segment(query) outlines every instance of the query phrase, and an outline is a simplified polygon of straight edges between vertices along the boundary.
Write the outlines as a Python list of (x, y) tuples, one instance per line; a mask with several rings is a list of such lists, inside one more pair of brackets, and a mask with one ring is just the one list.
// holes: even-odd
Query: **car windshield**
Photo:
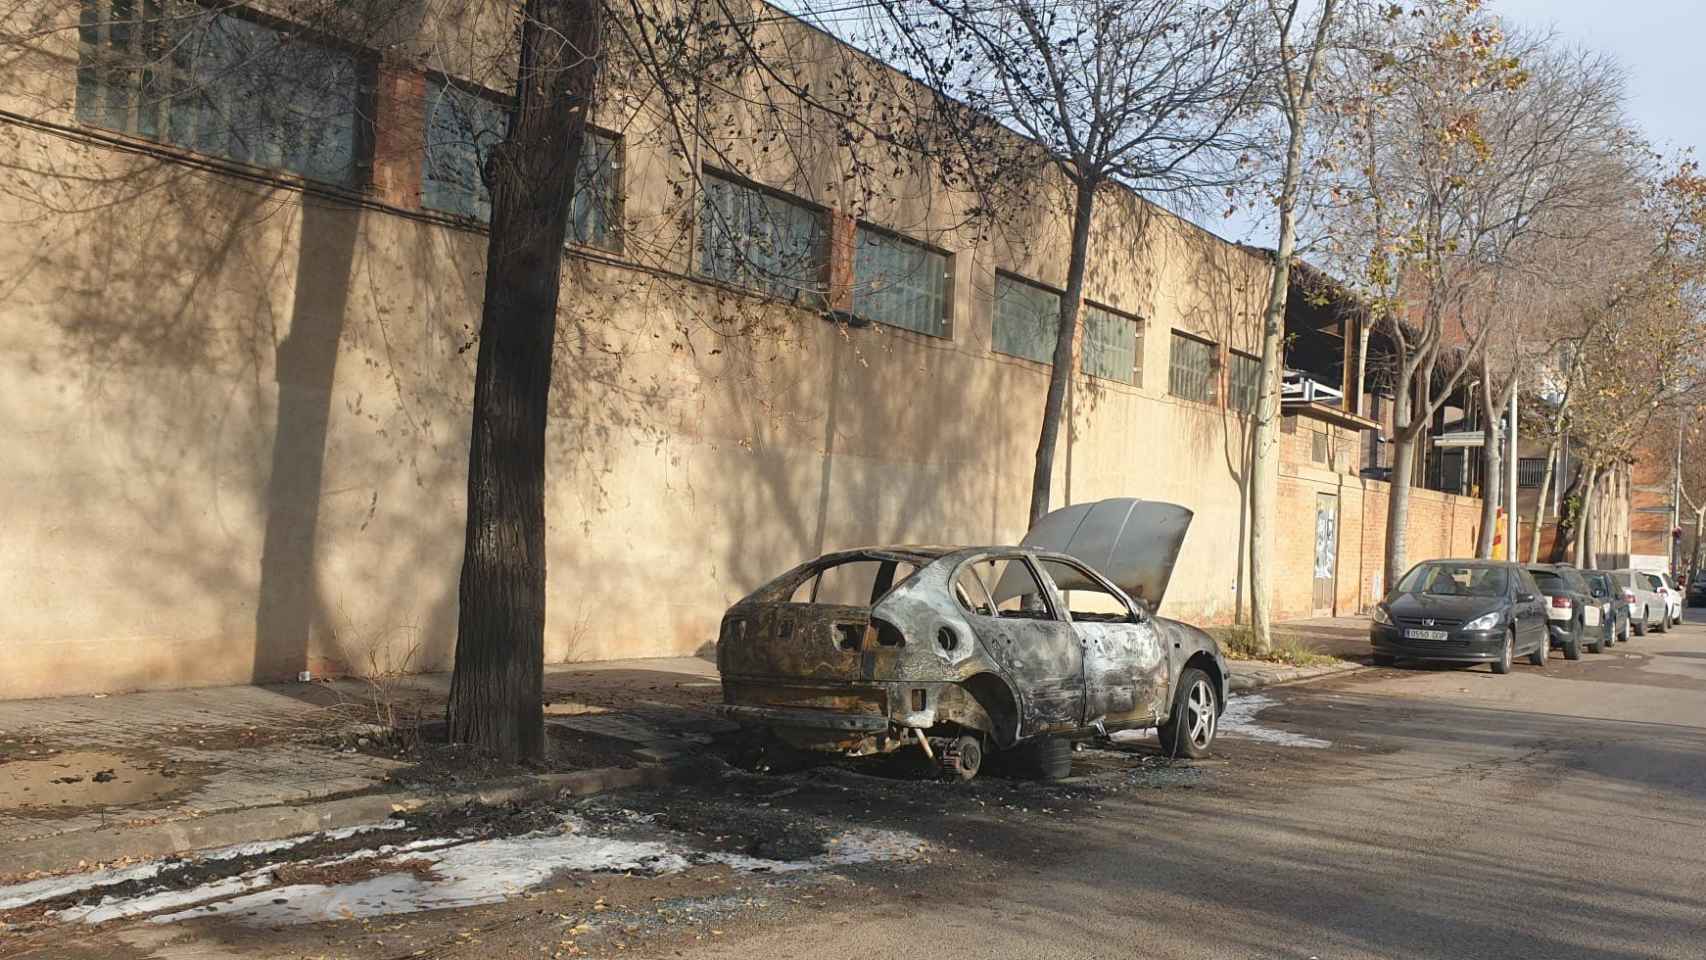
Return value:
[(1460, 564), (1423, 564), (1415, 568), (1399, 585), (1399, 592), (1403, 593), (1442, 596), (1495, 597), (1504, 595), (1508, 587), (1508, 576), (1506, 570), (1500, 567)]

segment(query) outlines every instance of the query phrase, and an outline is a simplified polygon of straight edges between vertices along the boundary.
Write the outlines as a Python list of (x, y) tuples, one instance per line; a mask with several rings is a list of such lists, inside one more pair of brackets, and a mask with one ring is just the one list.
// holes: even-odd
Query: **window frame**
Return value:
[[(1219, 344), (1213, 341), (1183, 330), (1173, 328), (1169, 330), (1170, 338), (1168, 394), (1178, 399), (1213, 407), (1219, 406), (1221, 401), (1218, 371)], [(1203, 382), (1207, 390), (1207, 398), (1180, 393), (1174, 373), (1181, 368), (1176, 358), (1176, 345), (1182, 342), (1193, 344), (1207, 349), (1205, 356), (1207, 367), (1202, 376)]]
[[(1259, 403), (1261, 388), (1261, 361), (1259, 357), (1236, 349), (1229, 349), (1227, 364), (1228, 371), (1227, 394), (1227, 405), (1237, 413), (1253, 416)], [(1238, 377), (1241, 361), (1247, 363), (1252, 381), (1246, 385), (1240, 383)], [(1247, 405), (1243, 402), (1247, 393), (1248, 399)]]
[[(425, 71), (426, 83), (423, 102), (423, 112), (420, 205), (422, 210), (489, 229), (491, 200), (488, 187), (481, 181), (477, 190), (486, 194), (487, 216), (482, 217), (428, 203), (427, 182), (440, 182), (429, 176), (432, 145), (431, 135), (434, 87), (454, 89), (464, 95), (474, 97), (500, 109), (508, 122), (513, 122), (517, 102), (514, 96), (435, 70)], [(589, 122), (585, 127), (585, 135), (603, 139), (611, 144), (614, 170), (607, 229), (608, 244), (579, 238), (576, 228), (575, 204), (580, 194), (578, 189), (581, 165), (585, 163), (586, 153), (578, 158), (575, 182), (571, 184), (569, 219), (564, 242), (565, 248), (582, 248), (620, 255), (624, 249), (622, 223), (625, 200), (626, 141), (620, 134)], [(587, 142), (583, 139), (583, 152)]]
[[(1054, 342), (1058, 340), (1061, 304), (1064, 300), (1064, 292), (1011, 271), (996, 270), (994, 298), (991, 320), (991, 351), (1000, 355), (1052, 367)], [(998, 332), (1001, 326), (1002, 285), (1003, 281), (1044, 293), (1054, 297), (1055, 305), (1049, 331), (1054, 339), (1048, 343), (1048, 357), (1043, 359), (1002, 349)]]
[[(1140, 622), (1140, 614), (1135, 602), (1105, 578), (1084, 565), (1073, 560), (1050, 556), (1038, 558), (1039, 572), (1047, 578), (1048, 585), (1058, 597), (1068, 622), (1103, 623), (1131, 623)], [(1104, 593), (1118, 601), (1125, 609), (1125, 616), (1118, 620), (1107, 620), (1093, 619), (1078, 621), (1071, 610), (1069, 595), (1073, 590), (1061, 588), (1057, 579), (1047, 572), (1046, 565), (1051, 563), (1070, 568), (1090, 582), (1099, 586)], [(1073, 588), (1085, 592), (1093, 592), (1083, 588)], [(1087, 616), (1098, 616), (1087, 612)]]
[[(692, 253), (692, 274), (695, 278), (748, 294), (811, 309), (820, 309), (827, 305), (831, 254), (831, 226), (828, 208), (780, 189), (769, 186), (720, 167), (705, 165), (700, 170), (700, 189), (694, 213)], [(817, 222), (814, 250), (817, 289), (809, 290), (802, 284), (792, 288), (791, 295), (785, 295), (763, 282), (756, 284), (711, 273), (705, 269), (705, 245), (708, 225), (705, 215), (708, 193), (705, 187), (709, 180), (716, 180), (788, 205), (811, 214)], [(743, 254), (741, 262), (750, 263)]]
[[(1022, 553), (990, 553), (975, 556), (960, 562), (950, 580), (950, 585), (957, 583), (961, 572), (969, 568), (975, 578), (983, 587), (995, 616), (968, 611), (969, 615), (998, 620), (1016, 620), (1034, 622), (1068, 622), (1061, 615), (1059, 608), (1051, 594), (1052, 584), (1032, 562), (1032, 558)], [(1043, 617), (1002, 617), (999, 604), (994, 598), (994, 592), (982, 573), (977, 568), (978, 564), (995, 563), (1002, 561), (1022, 563), (1038, 589), (1038, 595), (1047, 608)]]
[[(225, 152), (213, 152), (173, 136), (170, 111), (163, 111), (152, 134), (144, 132), (134, 96), (146, 88), (149, 65), (161, 62), (144, 54), (131, 58), (116, 55), (111, 36), (113, 0), (94, 0), (105, 17), (85, 26), (80, 2), (77, 21), (70, 111), (75, 125), (134, 143), (302, 188), (356, 196), (371, 188), (376, 146), (375, 124), (379, 55), (376, 51), (307, 25), (286, 20), (244, 4), (221, 6), (198, 2), (189, 3), (197, 15), (207, 16), (209, 23), (221, 17), (278, 34), (288, 41), (275, 44), (275, 50), (308, 45), (323, 52), (348, 56), (352, 70), (348, 180), (331, 179), (290, 166), (241, 158)], [(84, 111), (100, 112), (101, 108), (84, 108), (84, 72), (92, 70), (101, 78), (115, 65), (143, 77), (127, 87), (126, 125), (117, 127), (89, 117)], [(169, 72), (175, 76), (188, 71), (188, 90), (205, 89), (207, 82), (195, 80), (193, 63), (187, 67), (173, 63)], [(91, 27), (106, 37), (103, 43), (91, 45), (83, 33)], [(96, 89), (103, 93), (110, 88), (104, 79), (96, 79)], [(201, 129), (199, 123), (188, 139), (194, 142)], [(158, 16), (163, 19), (175, 17), (163, 8)], [(130, 41), (142, 45), (147, 41), (137, 36)], [(128, 21), (133, 28), (147, 19)]]
[[(850, 273), (853, 285), (850, 312), (854, 318), (865, 323), (872, 323), (942, 339), (952, 340), (954, 331), (953, 317), (954, 295), (953, 286), (954, 254), (944, 249), (902, 233), (868, 221), (854, 220), (853, 245)], [(943, 271), (939, 308), (937, 312), (938, 330), (923, 330), (864, 312), (861, 308), (859, 265), (859, 254), (865, 245), (860, 237), (862, 233), (874, 234), (889, 242), (918, 249), (929, 255), (941, 258)]]
[[(1144, 381), (1144, 362), (1145, 322), (1141, 316), (1116, 309), (1088, 300), (1081, 302), (1080, 317), (1085, 333), (1084, 341), (1079, 363), (1080, 373), (1088, 377), (1122, 383), (1141, 388)], [(1088, 313), (1092, 309), (1116, 319), (1128, 322), (1132, 328), (1132, 365), (1128, 379), (1107, 376), (1087, 369), (1090, 353), (1090, 319)]]

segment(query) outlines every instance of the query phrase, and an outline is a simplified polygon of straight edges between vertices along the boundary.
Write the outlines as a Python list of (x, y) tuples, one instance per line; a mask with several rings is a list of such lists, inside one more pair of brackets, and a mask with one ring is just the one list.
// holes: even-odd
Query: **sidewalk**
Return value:
[(1229, 685), (1235, 694), (1271, 685), (1294, 682), (1363, 669), (1370, 661), (1368, 617), (1331, 617), (1281, 622), (1273, 625), (1274, 638), (1277, 644), (1295, 644), (1309, 652), (1334, 659), (1329, 663), (1301, 667), (1272, 662), (1229, 659)]
[[(546, 666), (547, 729), (557, 748), (549, 772), (440, 762), (383, 739), (375, 721), (384, 710), (432, 723), (441, 719), (450, 676), (443, 674), (398, 678), (378, 685), (352, 680), (0, 702), (0, 874), (77, 866), (80, 850), (124, 849), (117, 837), (140, 832), (218, 843), (271, 837), (223, 835), (259, 828), (252, 817), (218, 830), (212, 818), (238, 811), (296, 806), (340, 798), (369, 797), (369, 803), (349, 805), (353, 815), (376, 810), (383, 818), (393, 803), (412, 805), (536, 778), (540, 772), (602, 774), (645, 766), (691, 753), (725, 725), (709, 711), (721, 695), (714, 665), (695, 658)], [(301, 818), (286, 816), (276, 829), (300, 831)], [(108, 842), (89, 842), (96, 833)]]
[[(0, 702), (0, 876), (71, 869), (90, 862), (280, 837), (368, 822), (435, 801), (491, 801), (543, 790), (583, 793), (656, 781), (671, 774), (670, 761), (691, 759), (730, 725), (713, 714), (721, 690), (714, 664), (696, 657), (546, 666), (547, 729), (555, 746), (548, 766), (524, 768), (472, 761), (453, 747), (394, 742), (375, 721), (386, 713), (433, 723), (442, 719), (448, 674), (393, 678), (379, 684), (349, 680)], [(1239, 692), (1358, 668), (1352, 661), (1302, 669), (1264, 662), (1230, 661), (1232, 690)], [(1355, 620), (1283, 625), (1283, 629), (1305, 632), (1322, 652), (1351, 652)]]

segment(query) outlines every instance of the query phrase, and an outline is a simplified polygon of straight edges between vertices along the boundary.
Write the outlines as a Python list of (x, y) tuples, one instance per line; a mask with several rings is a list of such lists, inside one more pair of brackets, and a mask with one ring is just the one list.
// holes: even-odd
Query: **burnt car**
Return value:
[(731, 607), (723, 619), (717, 648), (726, 716), (797, 748), (858, 756), (912, 748), (966, 780), (976, 775), (988, 755), (1014, 772), (1048, 779), (1068, 775), (1074, 741), (1128, 729), (1157, 728), (1168, 753), (1192, 758), (1208, 754), (1227, 698), (1227, 671), (1214, 638), (1196, 627), (1155, 615), (1192, 514), (1177, 505), (1125, 499), (1068, 507), (1041, 520), (1020, 546), (880, 546), (827, 554), (787, 571)]

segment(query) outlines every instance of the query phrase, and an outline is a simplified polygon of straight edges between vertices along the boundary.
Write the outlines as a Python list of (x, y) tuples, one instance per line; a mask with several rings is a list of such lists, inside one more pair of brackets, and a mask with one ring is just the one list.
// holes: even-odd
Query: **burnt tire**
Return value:
[(1506, 641), (1501, 652), (1500, 658), (1491, 663), (1492, 673), (1499, 675), (1505, 675), (1511, 672), (1514, 660), (1515, 637), (1516, 635), (1514, 629), (1506, 633)]
[(1048, 781), (1063, 779), (1070, 776), (1073, 750), (1073, 743), (1069, 738), (1057, 736), (1042, 736), (1016, 746), (1006, 757), (1005, 767), (1013, 775), (1024, 778)]
[(981, 738), (967, 735), (959, 737), (953, 746), (946, 765), (948, 772), (959, 780), (968, 781), (976, 778), (983, 766), (984, 754)]
[(1219, 692), (1212, 680), (1202, 670), (1192, 667), (1181, 671), (1169, 719), (1158, 728), (1162, 752), (1169, 756), (1197, 759), (1209, 756), (1217, 730), (1220, 711)]

